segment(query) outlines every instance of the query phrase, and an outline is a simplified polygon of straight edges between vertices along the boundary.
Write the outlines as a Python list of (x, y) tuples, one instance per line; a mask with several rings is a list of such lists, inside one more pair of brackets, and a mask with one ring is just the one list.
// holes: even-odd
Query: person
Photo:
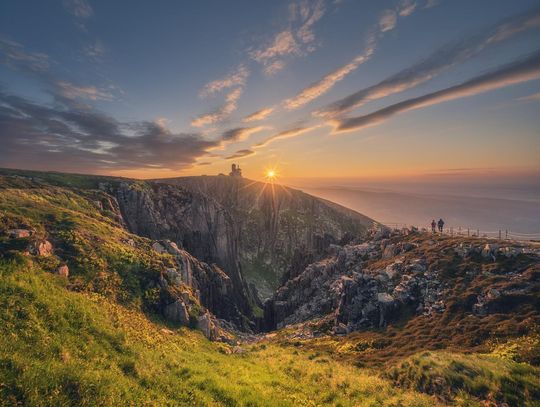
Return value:
[(438, 228), (440, 233), (443, 233), (444, 222), (441, 217), (441, 219), (439, 219), (438, 224)]
[(436, 229), (436, 223), (434, 219), (433, 219), (431, 223), (432, 233), (435, 233)]

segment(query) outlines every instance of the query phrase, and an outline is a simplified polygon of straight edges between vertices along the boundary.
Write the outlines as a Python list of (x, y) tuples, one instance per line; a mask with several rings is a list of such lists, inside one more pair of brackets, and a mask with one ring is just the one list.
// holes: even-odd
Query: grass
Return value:
[[(126, 232), (114, 208), (106, 207), (107, 195), (95, 189), (100, 181), (118, 182), (110, 178), (0, 170), (0, 231), (22, 227), (36, 231), (30, 239), (10, 239), (0, 235), (0, 406), (96, 405), (299, 406), (329, 405), (390, 406), (430, 406), (439, 404), (486, 405), (505, 402), (512, 406), (536, 405), (539, 399), (540, 341), (538, 335), (538, 269), (526, 255), (494, 263), (476, 257), (460, 263), (452, 248), (464, 239), (429, 237), (437, 244), (427, 245), (425, 236), (407, 237), (421, 247), (405, 254), (413, 258), (425, 255), (433, 269), (443, 270), (449, 289), (445, 313), (428, 318), (411, 316), (380, 331), (354, 333), (345, 337), (325, 336), (308, 340), (291, 339), (288, 328), (269, 338), (235, 347), (206, 340), (198, 331), (168, 325), (154, 313), (160, 290), (147, 284), (156, 279), (160, 270), (175, 265), (169, 254), (159, 255), (151, 249), (151, 241)], [(484, 318), (470, 313), (478, 294), (488, 287), (511, 290), (531, 286), (530, 292), (517, 295)], [(54, 257), (25, 256), (21, 254), (32, 240), (45, 238), (54, 243)], [(65, 262), (71, 270), (68, 281), (49, 272)], [(390, 260), (379, 261), (371, 267), (384, 267)], [(507, 273), (524, 271), (518, 278)]]
[(185, 328), (169, 329), (158, 321), (151, 321), (142, 313), (122, 306), (98, 294), (67, 291), (63, 278), (46, 273), (30, 261), (23, 260), (0, 263), (0, 397), (6, 405), (79, 405), (83, 406), (98, 405), (198, 405), (253, 406), (257, 405), (306, 406), (329, 404), (339, 405), (433, 406), (433, 399), (415, 392), (395, 388), (390, 381), (367, 371), (333, 361), (323, 357), (316, 358), (269, 343), (246, 345), (242, 353), (232, 353), (234, 349), (227, 345), (209, 342), (199, 333)]
[(492, 355), (475, 354), (471, 355), (440, 352), (424, 352), (406, 359), (388, 371), (385, 375), (402, 387), (413, 389), (430, 394), (436, 394), (446, 402), (456, 402), (460, 404), (481, 405), (480, 401), (487, 401), (499, 405), (504, 402), (511, 406), (526, 406), (533, 405), (540, 400), (540, 369), (525, 363), (518, 363)]

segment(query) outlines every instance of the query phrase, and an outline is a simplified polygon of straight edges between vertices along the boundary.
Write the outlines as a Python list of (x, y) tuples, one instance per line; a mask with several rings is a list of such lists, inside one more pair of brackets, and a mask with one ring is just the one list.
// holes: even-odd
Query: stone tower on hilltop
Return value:
[(230, 176), (235, 177), (242, 177), (242, 171), (240, 167), (233, 163), (231, 167), (231, 171), (229, 174)]

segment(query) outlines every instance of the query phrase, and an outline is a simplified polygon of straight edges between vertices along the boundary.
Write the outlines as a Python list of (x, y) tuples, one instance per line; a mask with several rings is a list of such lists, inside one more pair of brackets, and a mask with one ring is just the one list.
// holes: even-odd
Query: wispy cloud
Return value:
[(103, 89), (99, 89), (94, 86), (86, 86), (88, 87), (78, 86), (73, 84), (65, 81), (58, 81), (56, 84), (58, 88), (58, 93), (65, 98), (73, 100), (79, 98), (83, 99), (96, 100), (112, 100), (113, 96), (111, 92)]
[(14, 69), (24, 71), (36, 73), (44, 72), (48, 70), (51, 62), (49, 56), (43, 53), (31, 52), (25, 50), (22, 44), (4, 38), (0, 38), (0, 63), (7, 65)]
[(260, 121), (265, 119), (276, 109), (273, 107), (267, 107), (269, 108), (264, 108), (257, 111), (247, 116), (243, 119), (243, 122), (249, 123), (248, 122)]
[(226, 157), (227, 160), (236, 159), (245, 157), (250, 156), (255, 154), (255, 151), (254, 151), (247, 149), (237, 150), (234, 154)]
[(323, 117), (330, 117), (338, 115), (360, 106), (370, 101), (382, 98), (411, 88), (429, 80), (443, 71), (476, 55), (488, 46), (502, 41), (520, 32), (540, 26), (540, 12), (537, 8), (524, 14), (503, 20), (494, 26), (474, 36), (465, 38), (461, 40), (442, 47), (429, 56), (418, 63), (405, 69), (373, 86), (360, 90), (327, 106), (314, 114)]
[(393, 29), (396, 25), (397, 21), (397, 15), (396, 11), (388, 9), (389, 10), (384, 10), (382, 14), (381, 15), (379, 22), (380, 31), (383, 32), (389, 31)]
[(417, 6), (417, 4), (415, 0), (401, 0), (398, 5), (398, 11), (399, 15), (403, 17), (411, 15), (415, 10)]
[(284, 57), (307, 55), (315, 50), (315, 40), (314, 25), (325, 15), (325, 5), (323, 0), (301, 0), (290, 3), (289, 10), (289, 26), (272, 36), (271, 40), (263, 46), (250, 51), (249, 56), (257, 62), (263, 65), (263, 72), (267, 75), (271, 76), (283, 69), (285, 65)]
[(296, 127), (282, 131), (271, 136), (258, 144), (254, 145), (254, 148), (258, 148), (265, 147), (274, 142), (280, 140), (292, 138), (297, 137), (315, 129), (321, 127), (321, 125), (313, 125), (315, 126), (303, 127)]
[(105, 48), (102, 42), (98, 40), (95, 41), (95, 42), (84, 47), (83, 51), (86, 56), (93, 60), (98, 61), (104, 56), (105, 52)]
[(335, 128), (334, 132), (337, 133), (356, 130), (380, 124), (392, 116), (401, 113), (430, 106), (441, 103), (461, 98), (473, 96), (478, 94), (535, 79), (540, 78), (540, 51), (538, 51), (526, 59), (522, 59), (499, 68), (490, 73), (476, 77), (459, 85), (455, 86), (414, 98), (389, 106), (366, 115), (338, 120), (333, 121)]
[(292, 110), (301, 107), (322, 95), (332, 88), (335, 84), (343, 79), (371, 57), (375, 49), (375, 43), (374, 38), (370, 36), (366, 50), (362, 54), (358, 55), (348, 63), (340, 67), (334, 71), (328, 74), (321, 79), (301, 91), (295, 96), (284, 101), (284, 105), (287, 110)]
[(89, 3), (85, 0), (63, 0), (64, 7), (72, 14), (76, 17), (81, 18), (90, 18), (93, 14), (93, 10)]
[(540, 101), (540, 92), (539, 92), (523, 97), (521, 97), (517, 100), (528, 101)]
[(262, 126), (257, 126), (255, 127), (240, 127), (231, 129), (226, 131), (222, 133), (221, 138), (224, 142), (239, 142), (248, 139), (251, 135), (266, 129), (268, 127)]
[(206, 97), (210, 95), (214, 94), (223, 90), (235, 87), (241, 87), (245, 86), (246, 81), (249, 75), (249, 71), (244, 65), (240, 65), (232, 72), (227, 75), (223, 78), (216, 80), (211, 81), (204, 86), (200, 93), (200, 97)]
[(238, 101), (242, 94), (243, 90), (242, 86), (238, 88), (234, 89), (226, 95), (225, 103), (221, 107), (210, 113), (201, 115), (196, 118), (192, 120), (191, 125), (195, 127), (201, 127), (221, 121), (227, 117), (237, 109), (238, 105)]

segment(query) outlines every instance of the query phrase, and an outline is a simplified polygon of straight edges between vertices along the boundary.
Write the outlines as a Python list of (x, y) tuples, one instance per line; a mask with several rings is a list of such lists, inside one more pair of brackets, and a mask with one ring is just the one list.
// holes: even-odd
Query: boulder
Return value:
[(199, 330), (201, 330), (206, 337), (211, 340), (217, 340), (220, 336), (219, 328), (214, 321), (210, 313), (206, 312), (198, 318), (197, 322), (197, 326)]
[(10, 238), (23, 238), (30, 237), (32, 233), (30, 230), (24, 229), (12, 229), (7, 231)]
[(164, 316), (170, 321), (175, 323), (179, 323), (186, 326), (189, 322), (189, 315), (185, 304), (182, 300), (178, 300), (168, 305), (164, 309)]
[(166, 252), (165, 248), (158, 242), (156, 242), (152, 244), (152, 248), (157, 252), (161, 254), (162, 253)]
[(39, 240), (41, 241), (37, 241), (31, 246), (30, 251), (30, 253), (37, 256), (48, 256), (52, 254), (53, 248), (52, 244), (49, 241), (45, 240)]
[(67, 278), (69, 275), (69, 269), (67, 265), (62, 265), (55, 270), (55, 274), (57, 274), (63, 277)]

